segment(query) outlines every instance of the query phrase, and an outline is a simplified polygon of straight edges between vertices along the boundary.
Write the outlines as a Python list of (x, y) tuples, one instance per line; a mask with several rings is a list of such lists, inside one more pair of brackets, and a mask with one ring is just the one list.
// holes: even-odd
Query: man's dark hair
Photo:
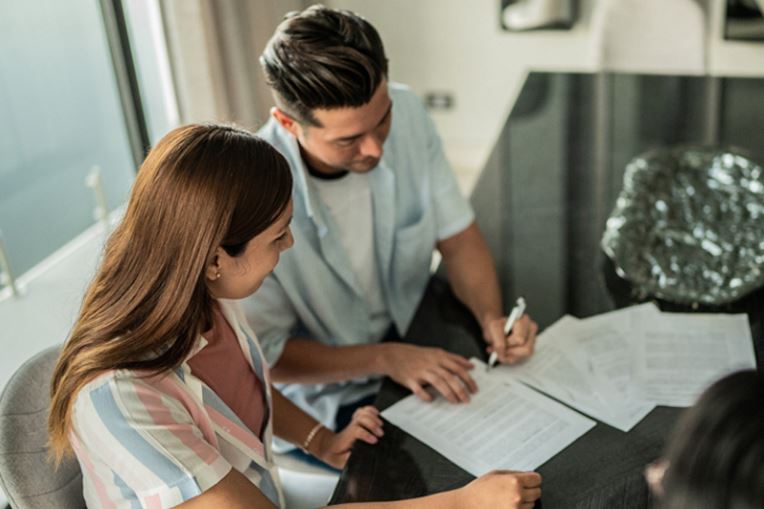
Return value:
[(722, 379), (707, 389), (696, 404), (684, 414), (673, 434), (665, 458), (669, 464), (662, 483), (664, 494), (658, 505), (659, 509), (760, 509), (764, 500), (764, 374), (756, 371), (741, 371)]
[(387, 74), (387, 60), (382, 42), (376, 29), (366, 20), (354, 13), (344, 10), (333, 10), (321, 5), (314, 5), (302, 11), (289, 13), (278, 27), (266, 47), (260, 59), (268, 85), (272, 88), (277, 106), (299, 122), (320, 126), (312, 111), (317, 108), (328, 109), (346, 107), (357, 107), (367, 104)]

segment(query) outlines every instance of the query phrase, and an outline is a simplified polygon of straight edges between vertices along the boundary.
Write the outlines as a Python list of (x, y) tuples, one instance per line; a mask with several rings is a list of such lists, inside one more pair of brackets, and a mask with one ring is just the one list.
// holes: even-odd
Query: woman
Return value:
[(754, 371), (740, 371), (719, 381), (706, 390), (697, 403), (683, 415), (671, 439), (664, 459), (653, 464), (645, 471), (648, 483), (658, 500), (657, 506), (662, 509), (752, 509), (764, 507), (764, 374)]
[[(108, 507), (259, 508), (283, 507), (283, 498), (270, 447), (273, 432), (333, 466), (342, 468), (356, 438), (374, 444), (382, 434), (382, 422), (373, 406), (359, 409), (347, 429), (333, 434), (270, 387), (268, 370), (255, 337), (233, 301), (253, 293), (278, 261), (280, 252), (291, 247), (291, 176), (284, 160), (272, 147), (245, 131), (225, 125), (189, 125), (172, 131), (149, 153), (138, 174), (124, 220), (109, 239), (101, 266), (85, 297), (80, 314), (54, 372), (49, 427), (53, 452), (59, 458), (73, 450), (82, 468), (85, 497), (89, 507)], [(362, 507), (527, 507), (541, 494), (537, 473), (493, 473), (455, 491), (411, 501), (389, 504), (358, 504)]]

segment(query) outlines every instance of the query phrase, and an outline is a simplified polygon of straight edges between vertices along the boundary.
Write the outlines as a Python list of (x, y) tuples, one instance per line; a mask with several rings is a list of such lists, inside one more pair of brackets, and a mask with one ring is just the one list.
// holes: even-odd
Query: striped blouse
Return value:
[(257, 340), (235, 302), (219, 300), (222, 313), (235, 332), (242, 352), (265, 389), (268, 417), (262, 440), (201, 380), (192, 373), (188, 360), (208, 344), (201, 335), (196, 346), (184, 363), (175, 371), (160, 376), (148, 377), (132, 370), (117, 370), (104, 373), (86, 385), (77, 395), (73, 410), (71, 442), (83, 472), (83, 491), (88, 508), (138, 508), (157, 509), (175, 506), (206, 491), (217, 483), (233, 468), (241, 472), (278, 507), (284, 507), (284, 500), (270, 447), (272, 434), (270, 375)]

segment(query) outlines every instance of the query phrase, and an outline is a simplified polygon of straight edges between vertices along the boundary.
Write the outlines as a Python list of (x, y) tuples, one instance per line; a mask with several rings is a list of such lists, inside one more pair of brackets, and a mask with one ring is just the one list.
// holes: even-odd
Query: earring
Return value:
[(216, 280), (220, 279), (221, 275), (220, 271), (218, 270), (215, 275), (215, 280)]

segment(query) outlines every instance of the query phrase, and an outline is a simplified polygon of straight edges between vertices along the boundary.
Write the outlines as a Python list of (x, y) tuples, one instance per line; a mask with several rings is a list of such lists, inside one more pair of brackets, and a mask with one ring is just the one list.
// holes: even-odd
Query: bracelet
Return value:
[(309, 453), (308, 448), (310, 444), (315, 437), (323, 426), (322, 423), (319, 422), (311, 429), (303, 443), (301, 448), (305, 453)]

